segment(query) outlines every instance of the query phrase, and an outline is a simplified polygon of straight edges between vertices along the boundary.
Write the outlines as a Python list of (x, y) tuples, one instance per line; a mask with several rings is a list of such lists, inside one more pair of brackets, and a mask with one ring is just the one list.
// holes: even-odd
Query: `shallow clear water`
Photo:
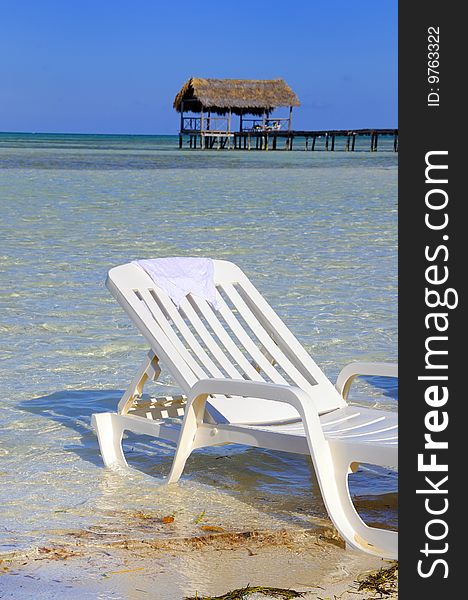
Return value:
[[(0, 552), (26, 548), (76, 529), (117, 536), (124, 524), (142, 535), (186, 535), (197, 529), (196, 518), (205, 510), (204, 522), (229, 527), (309, 526), (325, 514), (307, 458), (238, 446), (197, 452), (189, 461), (183, 483), (169, 490), (161, 484), (170, 466), (173, 447), (149, 439), (127, 438), (128, 461), (140, 470), (124, 476), (103, 469), (90, 422), (91, 413), (113, 409), (145, 353), (145, 344), (103, 285), (108, 268), (133, 259), (177, 255), (210, 256), (234, 261), (247, 273), (332, 380), (349, 360), (396, 360), (397, 322), (396, 256), (397, 234), (397, 156), (392, 152), (179, 152), (176, 137), (128, 136), (60, 136), (0, 134), (1, 284), (0, 313), (0, 372), (2, 407), (0, 414), (0, 500), (3, 514), (0, 529)], [(365, 467), (356, 475), (352, 490), (360, 497), (364, 516), (393, 526), (396, 519), (395, 498), (396, 474)], [(352, 400), (397, 409), (395, 382), (373, 379), (356, 383)], [(132, 518), (132, 511), (163, 515), (175, 512), (176, 520), (170, 528)], [(173, 391), (171, 380), (165, 375), (155, 390)]]

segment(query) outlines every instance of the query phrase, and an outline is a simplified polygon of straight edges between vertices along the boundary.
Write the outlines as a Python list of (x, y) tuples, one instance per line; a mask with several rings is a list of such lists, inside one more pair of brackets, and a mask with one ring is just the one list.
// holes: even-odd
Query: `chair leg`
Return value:
[(92, 414), (92, 425), (97, 434), (101, 453), (105, 467), (128, 467), (127, 463), (124, 456), (121, 443), (123, 434), (123, 428), (112, 413)]
[(176, 483), (179, 479), (184, 469), (186, 462), (195, 446), (195, 442), (197, 433), (197, 403), (190, 405), (186, 410), (174, 458), (167, 482), (169, 484)]
[(357, 512), (350, 496), (348, 476), (350, 471), (351, 461), (339, 455), (333, 457), (334, 485), (327, 485), (322, 480), (321, 484), (322, 492), (329, 515), (334, 524), (349, 546), (359, 549), (372, 554), (390, 559), (398, 559), (398, 532), (367, 526)]
[(178, 482), (182, 474), (187, 460), (191, 454), (192, 448), (186, 448), (185, 452), (178, 448), (172, 464), (170, 473), (167, 480), (167, 484), (173, 484)]
[(161, 369), (159, 365), (159, 359), (152, 350), (150, 350), (144, 360), (130, 384), (118, 404), (118, 414), (126, 414), (133, 404), (134, 400), (142, 394), (145, 383), (149, 378), (156, 382), (161, 372)]

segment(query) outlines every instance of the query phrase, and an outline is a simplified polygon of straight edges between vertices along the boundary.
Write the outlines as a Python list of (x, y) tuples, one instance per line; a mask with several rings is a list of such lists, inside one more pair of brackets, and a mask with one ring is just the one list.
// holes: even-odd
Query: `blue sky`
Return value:
[(239, 0), (231, 4), (218, 0), (192, 1), (146, 0), (0, 0), (0, 131), (72, 132), (83, 133), (175, 133), (179, 120), (172, 108), (173, 97), (189, 76), (241, 78), (284, 78), (298, 95), (302, 106), (295, 111), (294, 128), (302, 129), (373, 127), (397, 127), (397, 0), (391, 0), (288, 0)]

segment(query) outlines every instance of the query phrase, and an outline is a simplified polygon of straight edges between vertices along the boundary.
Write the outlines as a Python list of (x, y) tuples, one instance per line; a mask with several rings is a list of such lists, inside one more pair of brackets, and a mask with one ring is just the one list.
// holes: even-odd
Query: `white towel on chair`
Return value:
[(208, 258), (186, 257), (171, 257), (169, 258), (147, 259), (132, 261), (147, 272), (158, 287), (165, 291), (178, 307), (185, 296), (190, 293), (204, 298), (215, 310), (219, 309), (214, 281), (214, 264), (212, 259)]

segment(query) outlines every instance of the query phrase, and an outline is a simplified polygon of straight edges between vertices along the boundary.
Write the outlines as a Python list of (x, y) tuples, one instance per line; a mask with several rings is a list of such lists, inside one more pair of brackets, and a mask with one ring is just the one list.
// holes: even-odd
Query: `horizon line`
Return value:
[(8, 134), (9, 135), (13, 134), (34, 135), (96, 135), (109, 136), (113, 135), (118, 136), (167, 136), (178, 135), (178, 132), (172, 133), (114, 133), (92, 132), (80, 132), (58, 131), (0, 131), (0, 135)]
[[(109, 136), (178, 136), (180, 132), (166, 133), (121, 133), (86, 132), (52, 131), (0, 131), (0, 135), (16, 135), (14, 134), (23, 135), (73, 135), (77, 136), (82, 135)], [(358, 127), (346, 128), (346, 130), (361, 129), (377, 130), (380, 129), (398, 129), (398, 125), (394, 126), (388, 127)], [(338, 128), (321, 128), (320, 131), (338, 131)], [(302, 131), (301, 129), (296, 131)]]

